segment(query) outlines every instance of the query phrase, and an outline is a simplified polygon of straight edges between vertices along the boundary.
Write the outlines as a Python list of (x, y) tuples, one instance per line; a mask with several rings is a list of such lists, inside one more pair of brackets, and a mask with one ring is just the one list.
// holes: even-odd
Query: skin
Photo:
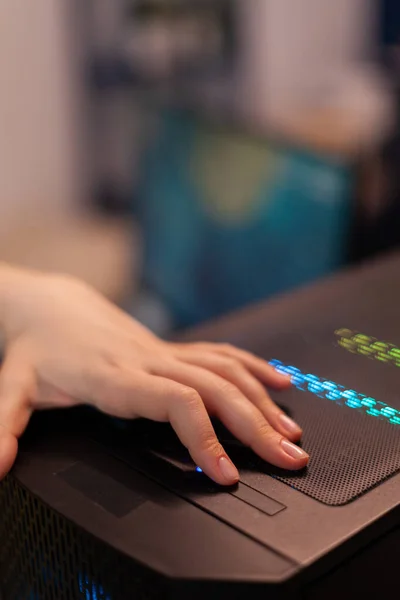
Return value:
[(239, 474), (215, 435), (209, 416), (218, 417), (238, 439), (271, 464), (290, 470), (302, 469), (308, 463), (308, 455), (292, 443), (301, 439), (301, 429), (284, 415), (269, 397), (265, 387), (282, 390), (290, 386), (290, 381), (257, 357), (231, 346), (205, 343), (191, 344), (176, 344), (163, 341), (86, 285), (69, 277), (24, 271), (0, 264), (0, 328), (5, 338), (5, 357), (0, 373), (0, 478), (4, 477), (14, 463), (18, 448), (18, 439), (25, 430), (33, 411), (48, 408), (70, 407), (79, 404), (89, 404), (108, 414), (123, 418), (143, 418), (170, 423), (194, 460), (210, 478), (222, 485), (231, 485), (238, 481)]

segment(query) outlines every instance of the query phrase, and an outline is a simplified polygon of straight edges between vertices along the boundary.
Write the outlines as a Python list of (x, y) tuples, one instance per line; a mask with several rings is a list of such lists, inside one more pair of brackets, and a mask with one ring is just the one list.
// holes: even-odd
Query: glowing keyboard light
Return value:
[[(311, 374), (304, 374), (298, 369), (292, 366), (286, 366), (281, 361), (274, 359), (269, 362), (278, 372), (290, 375), (294, 387), (301, 391), (307, 391), (321, 398), (333, 401), (342, 406), (359, 411), (366, 415), (371, 416), (395, 425), (400, 425), (400, 411), (384, 403), (356, 392), (355, 390), (347, 389), (343, 386)], [(305, 381), (308, 385), (303, 385)]]
[(367, 407), (369, 408), (373, 408), (376, 404), (377, 403), (373, 398), (367, 397), (362, 399), (362, 405)]
[(376, 340), (378, 339), (347, 329), (340, 329), (335, 331), (335, 335), (338, 339), (338, 345), (347, 351), (362, 356), (376, 360), (383, 363), (391, 364), (400, 368), (400, 349), (392, 343)]

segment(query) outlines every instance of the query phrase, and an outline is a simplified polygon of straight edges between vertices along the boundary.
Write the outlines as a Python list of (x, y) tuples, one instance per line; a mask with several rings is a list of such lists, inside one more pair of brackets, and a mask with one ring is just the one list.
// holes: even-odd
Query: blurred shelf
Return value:
[[(219, 91), (203, 92), (200, 86), (190, 87), (190, 79), (177, 80), (155, 85), (129, 72), (129, 67), (121, 66), (105, 68), (96, 85), (103, 90), (112, 90), (117, 88), (132, 92), (132, 98), (140, 107), (157, 112), (165, 108), (188, 111), (196, 118), (204, 120), (213, 125), (222, 127), (255, 137), (261, 137), (287, 144), (297, 145), (302, 149), (325, 154), (345, 160), (356, 160), (379, 147), (393, 129), (395, 110), (392, 97), (382, 95), (378, 102), (380, 106), (366, 112), (357, 111), (356, 107), (342, 108), (325, 105), (309, 107), (297, 107), (272, 115), (266, 110), (251, 111), (249, 107), (244, 110), (232, 106), (232, 94), (224, 90), (220, 98)], [(97, 76), (93, 76), (94, 82)]]

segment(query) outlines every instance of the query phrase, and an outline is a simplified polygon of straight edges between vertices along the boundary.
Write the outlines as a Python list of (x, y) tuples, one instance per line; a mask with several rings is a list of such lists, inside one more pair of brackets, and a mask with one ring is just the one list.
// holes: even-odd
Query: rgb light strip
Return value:
[(88, 576), (85, 576), (79, 573), (79, 588), (81, 595), (82, 600), (112, 600), (110, 595), (104, 591), (104, 588), (93, 580), (91, 581)]
[(361, 355), (381, 362), (393, 364), (397, 367), (400, 367), (400, 348), (391, 343), (380, 341), (375, 338), (347, 329), (340, 329), (334, 332), (338, 339), (338, 344), (346, 350), (352, 353)]
[(321, 398), (324, 398), (337, 404), (351, 408), (373, 417), (383, 420), (395, 425), (400, 425), (400, 412), (386, 404), (349, 389), (332, 381), (321, 378), (311, 374), (304, 374), (297, 367), (284, 365), (280, 360), (272, 360), (268, 363), (275, 368), (278, 372), (291, 376), (292, 383), (299, 391), (308, 391)]

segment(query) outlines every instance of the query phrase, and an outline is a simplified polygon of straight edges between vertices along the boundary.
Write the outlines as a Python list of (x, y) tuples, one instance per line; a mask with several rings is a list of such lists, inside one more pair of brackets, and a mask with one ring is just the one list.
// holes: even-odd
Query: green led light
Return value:
[(336, 331), (335, 330), (335, 335), (339, 336), (337, 337), (346, 338), (354, 336), (352, 331), (348, 329), (343, 328)]
[(390, 357), (386, 354), (380, 352), (378, 353), (375, 355), (376, 360), (383, 362), (390, 362)]
[(358, 344), (365, 344), (367, 345), (371, 343), (371, 338), (368, 337), (368, 336), (361, 334), (356, 334), (353, 338), (354, 341)]
[(368, 346), (363, 345), (358, 348), (358, 352), (363, 355), (365, 356), (369, 356), (373, 355), (374, 351)]
[(335, 331), (335, 335), (338, 339), (338, 345), (347, 351), (362, 356), (398, 367), (400, 367), (400, 348), (391, 343), (385, 341), (381, 341), (377, 339), (349, 329), (343, 328)]
[(344, 338), (343, 338), (339, 340), (339, 345), (340, 345), (347, 350), (351, 352), (356, 353), (357, 351), (356, 345), (351, 340)]

